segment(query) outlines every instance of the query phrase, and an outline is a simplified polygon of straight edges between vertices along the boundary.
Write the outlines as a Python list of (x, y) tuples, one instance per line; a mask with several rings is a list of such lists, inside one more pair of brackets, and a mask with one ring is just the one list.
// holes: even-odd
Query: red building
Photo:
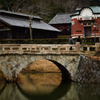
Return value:
[[(98, 37), (100, 36), (100, 7), (98, 6), (90, 6), (88, 7), (79, 7), (76, 9), (76, 13), (73, 13), (71, 16), (71, 36), (72, 34), (73, 38), (77, 38), (79, 36), (84, 37), (82, 38), (93, 37), (95, 36)], [(94, 27), (94, 23), (97, 23), (97, 27), (95, 29)]]

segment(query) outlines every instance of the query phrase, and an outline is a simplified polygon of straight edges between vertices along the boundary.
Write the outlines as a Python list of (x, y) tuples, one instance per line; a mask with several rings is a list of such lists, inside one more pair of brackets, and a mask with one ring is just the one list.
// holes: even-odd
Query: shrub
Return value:
[[(51, 39), (31, 39), (33, 40), (27, 39), (10, 39), (0, 40), (0, 44), (68, 44), (69, 38), (53, 38)], [(94, 44), (94, 38), (83, 38), (81, 39), (82, 43), (83, 44)], [(73, 39), (74, 45), (76, 43), (77, 39)], [(96, 41), (99, 42), (99, 38), (96, 38)]]

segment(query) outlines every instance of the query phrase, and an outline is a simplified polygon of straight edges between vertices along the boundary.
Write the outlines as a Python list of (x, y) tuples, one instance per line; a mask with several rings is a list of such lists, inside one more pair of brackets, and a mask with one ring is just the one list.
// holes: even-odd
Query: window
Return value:
[(83, 23), (83, 25), (88, 25), (85, 23)]
[(91, 23), (88, 23), (88, 25), (91, 25)]

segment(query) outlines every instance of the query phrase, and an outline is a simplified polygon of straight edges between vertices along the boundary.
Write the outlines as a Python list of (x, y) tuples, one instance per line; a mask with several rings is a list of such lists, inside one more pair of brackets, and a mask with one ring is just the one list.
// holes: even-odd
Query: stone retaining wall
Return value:
[(74, 73), (75, 78), (74, 76), (74, 81), (80, 82), (83, 83), (100, 83), (100, 62), (91, 60), (90, 58), (86, 57), (81, 55), (80, 62), (78, 66), (75, 75)]

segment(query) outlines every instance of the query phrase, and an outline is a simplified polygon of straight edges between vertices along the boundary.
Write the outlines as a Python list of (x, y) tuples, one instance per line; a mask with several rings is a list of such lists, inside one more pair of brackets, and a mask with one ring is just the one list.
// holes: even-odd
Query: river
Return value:
[(0, 100), (100, 100), (100, 85), (98, 84), (83, 84), (72, 82), (71, 83), (67, 82), (62, 82), (61, 73), (42, 73), (26, 74), (20, 73), (19, 77), (18, 78), (16, 83), (8, 83), (0, 82)]

